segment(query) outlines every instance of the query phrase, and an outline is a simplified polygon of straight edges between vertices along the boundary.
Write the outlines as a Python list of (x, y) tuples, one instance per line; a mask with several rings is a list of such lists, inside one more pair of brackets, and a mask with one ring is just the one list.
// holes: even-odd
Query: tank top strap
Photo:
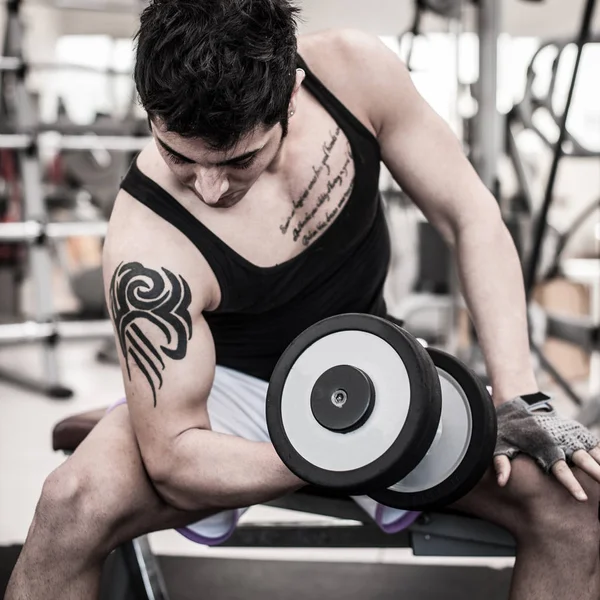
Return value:
[(379, 144), (376, 138), (354, 114), (332, 93), (313, 72), (301, 56), (297, 54), (297, 66), (305, 71), (306, 77), (304, 84), (308, 90), (336, 121), (342, 120), (352, 132), (359, 135), (373, 145), (379, 154), (380, 149)]
[(217, 236), (198, 220), (178, 202), (168, 192), (142, 172), (137, 165), (137, 156), (119, 186), (128, 193), (137, 201), (144, 205), (160, 217), (171, 224), (193, 243), (203, 256), (213, 271), (222, 289), (223, 302), (228, 286), (224, 285), (227, 279), (227, 261), (223, 259), (223, 243)]

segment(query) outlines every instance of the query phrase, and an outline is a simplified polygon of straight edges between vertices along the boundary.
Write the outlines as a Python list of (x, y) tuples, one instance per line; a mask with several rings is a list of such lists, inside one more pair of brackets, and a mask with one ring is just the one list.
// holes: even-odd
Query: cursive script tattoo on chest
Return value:
[[(155, 408), (157, 400), (157, 390), (163, 386), (163, 373), (167, 364), (165, 359), (180, 360), (186, 356), (188, 343), (192, 336), (192, 322), (189, 309), (192, 298), (190, 288), (185, 279), (164, 268), (159, 271), (147, 268), (138, 262), (120, 263), (114, 273), (109, 288), (109, 309), (115, 328), (120, 348), (127, 367), (127, 374), (131, 382), (130, 359), (138, 367), (151, 389)], [(152, 334), (146, 335), (139, 326), (143, 322), (147, 331), (150, 324)]]
[[(353, 188), (353, 171), (352, 167), (353, 159), (351, 148), (348, 142), (344, 155), (345, 161), (337, 173), (332, 174), (330, 160), (333, 151), (340, 138), (341, 129), (338, 127), (328, 141), (324, 142), (322, 146), (323, 156), (318, 166), (312, 166), (312, 176), (308, 184), (296, 201), (293, 201), (292, 211), (280, 228), (282, 235), (287, 234), (293, 222), (292, 237), (294, 242), (300, 241), (304, 246), (308, 246), (313, 239), (321, 232), (325, 230), (351, 195)], [(313, 191), (317, 183), (322, 181), (322, 175), (327, 178), (324, 188), (318, 195), (313, 204), (301, 214), (307, 200), (314, 197)], [(333, 207), (330, 206), (332, 197), (338, 188), (343, 190), (340, 198), (335, 203)], [(322, 210), (323, 205), (327, 205), (324, 216)], [(318, 223), (314, 224), (315, 219)]]

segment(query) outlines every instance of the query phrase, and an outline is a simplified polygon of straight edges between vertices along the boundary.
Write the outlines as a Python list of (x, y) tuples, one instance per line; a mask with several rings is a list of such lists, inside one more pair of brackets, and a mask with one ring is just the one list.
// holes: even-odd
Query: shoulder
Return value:
[(362, 120), (367, 120), (372, 131), (377, 132), (380, 126), (380, 108), (383, 96), (389, 91), (397, 94), (398, 86), (410, 89), (412, 85), (408, 71), (404, 64), (394, 52), (387, 47), (379, 37), (360, 30), (344, 28), (327, 30), (299, 37), (298, 46), (299, 53), (310, 68), (329, 90)]
[(108, 232), (103, 249), (103, 271), (105, 286), (108, 293), (112, 280), (122, 271), (134, 265), (137, 272), (158, 275), (169, 286), (169, 273), (173, 274), (178, 281), (189, 287), (192, 298), (191, 310), (197, 313), (214, 308), (218, 305), (218, 285), (212, 270), (198, 249), (179, 231), (121, 188), (117, 196), (109, 224)]
[(298, 49), (301, 54), (308, 52), (318, 60), (332, 64), (334, 62), (342, 63), (346, 60), (359, 57), (364, 51), (371, 52), (376, 52), (379, 47), (383, 45), (378, 36), (354, 28), (333, 28), (299, 36), (298, 41)]
[[(166, 247), (170, 246), (171, 239), (175, 232), (173, 227), (144, 204), (124, 189), (121, 188), (118, 192), (109, 223), (109, 229), (105, 245), (115, 251), (134, 251), (145, 246), (146, 240), (151, 239), (160, 244), (164, 240)], [(155, 145), (152, 140), (141, 153), (135, 158), (135, 164), (140, 172), (160, 186), (164, 177), (161, 173), (163, 168), (167, 168), (165, 164), (161, 166), (158, 161), (162, 160), (155, 150)]]

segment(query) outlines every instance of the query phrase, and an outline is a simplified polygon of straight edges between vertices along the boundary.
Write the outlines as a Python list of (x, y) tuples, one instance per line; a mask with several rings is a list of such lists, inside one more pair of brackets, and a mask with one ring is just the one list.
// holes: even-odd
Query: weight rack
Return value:
[(0, 379), (55, 398), (67, 398), (73, 396), (73, 391), (61, 383), (57, 352), (58, 343), (63, 340), (102, 339), (112, 337), (112, 327), (109, 320), (60, 322), (55, 313), (52, 298), (52, 268), (51, 243), (74, 236), (106, 236), (107, 222), (50, 223), (43, 188), (43, 179), (39, 150), (42, 146), (72, 150), (93, 150), (98, 149), (128, 152), (139, 151), (148, 143), (149, 137), (122, 136), (116, 128), (103, 130), (97, 135), (90, 131), (93, 127), (69, 126), (65, 128), (40, 125), (37, 121), (32, 100), (25, 83), (28, 65), (22, 54), (23, 42), (23, 27), (20, 16), (21, 0), (9, 0), (6, 5), (7, 16), (3, 52), (0, 58), (0, 114), (5, 122), (13, 122), (17, 126), (12, 130), (3, 127), (0, 133), (0, 148), (16, 150), (22, 186), (23, 222), (0, 224), (0, 242), (28, 244), (28, 268), (34, 291), (34, 319), (22, 323), (0, 324), (0, 347), (26, 343), (40, 343), (43, 355), (43, 370), (41, 379), (0, 368)]

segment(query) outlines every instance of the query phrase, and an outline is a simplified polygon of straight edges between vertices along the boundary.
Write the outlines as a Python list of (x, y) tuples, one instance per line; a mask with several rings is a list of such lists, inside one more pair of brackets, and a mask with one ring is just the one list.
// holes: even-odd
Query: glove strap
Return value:
[(550, 412), (554, 409), (550, 403), (552, 399), (547, 395), (539, 391), (534, 393), (530, 394), (521, 395), (520, 398), (527, 403), (529, 407), (529, 411), (533, 412), (537, 410), (545, 410)]

